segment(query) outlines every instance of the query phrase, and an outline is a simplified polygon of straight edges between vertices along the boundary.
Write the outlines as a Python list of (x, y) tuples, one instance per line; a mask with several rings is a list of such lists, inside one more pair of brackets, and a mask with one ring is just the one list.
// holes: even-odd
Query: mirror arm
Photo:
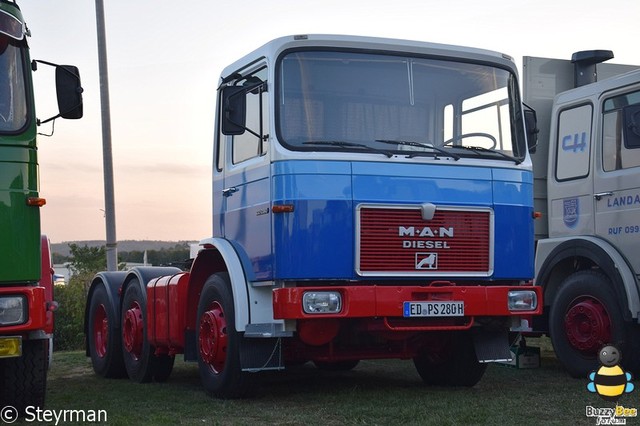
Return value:
[(39, 126), (43, 124), (47, 123), (56, 119), (62, 116), (62, 113), (60, 113), (56, 115), (45, 120), (43, 120), (37, 119), (36, 123), (38, 127)]

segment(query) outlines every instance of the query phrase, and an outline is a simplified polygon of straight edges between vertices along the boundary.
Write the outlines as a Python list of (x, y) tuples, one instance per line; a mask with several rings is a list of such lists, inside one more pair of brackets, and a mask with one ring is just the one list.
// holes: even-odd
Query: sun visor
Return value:
[(14, 16), (5, 11), (0, 10), (0, 34), (8, 36), (16, 40), (23, 40), (26, 32), (24, 24), (20, 20)]

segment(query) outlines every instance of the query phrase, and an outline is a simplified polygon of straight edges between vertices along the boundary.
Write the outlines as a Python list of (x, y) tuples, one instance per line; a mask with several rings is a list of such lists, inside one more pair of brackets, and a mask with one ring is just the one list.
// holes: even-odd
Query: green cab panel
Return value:
[(13, 282), (38, 281), (41, 275), (40, 236), (40, 214), (39, 207), (26, 205), (28, 197), (38, 197), (37, 164), (35, 149), (17, 146), (0, 145), (0, 284)]

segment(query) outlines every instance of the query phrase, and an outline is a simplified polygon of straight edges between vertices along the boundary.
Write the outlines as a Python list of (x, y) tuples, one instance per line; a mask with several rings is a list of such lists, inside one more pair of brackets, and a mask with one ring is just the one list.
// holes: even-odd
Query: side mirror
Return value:
[(240, 86), (227, 86), (222, 89), (222, 95), (221, 99), (222, 105), (221, 111), (222, 133), (226, 135), (240, 135), (244, 133), (246, 129), (246, 87)]
[(640, 148), (640, 104), (635, 104), (626, 106), (623, 109), (623, 126), (624, 146), (629, 149)]
[(535, 153), (537, 148), (539, 128), (538, 130), (537, 125), (537, 116), (535, 110), (528, 107), (524, 111), (525, 128), (526, 132), (527, 139), (528, 149), (531, 154)]
[(80, 119), (83, 115), (83, 105), (82, 94), (83, 90), (81, 86), (78, 67), (67, 65), (57, 65), (55, 74), (56, 80), (56, 84), (57, 98), (60, 117), (67, 119)]
[(59, 117), (67, 119), (80, 119), (83, 115), (83, 102), (82, 98), (83, 88), (81, 87), (79, 71), (77, 67), (69, 65), (59, 65), (49, 62), (41, 60), (33, 60), (31, 66), (34, 73), (37, 69), (39, 63), (55, 67), (56, 88), (59, 114), (44, 120), (38, 120), (37, 126), (54, 120)]

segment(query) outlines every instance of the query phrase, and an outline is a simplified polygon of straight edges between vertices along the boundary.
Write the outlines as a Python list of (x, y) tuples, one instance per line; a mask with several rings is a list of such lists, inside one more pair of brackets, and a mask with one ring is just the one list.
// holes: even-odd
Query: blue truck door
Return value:
[[(267, 143), (268, 137), (268, 93), (265, 85), (246, 92), (246, 130), (242, 135), (226, 136), (226, 163), (223, 171), (222, 204), (224, 219), (222, 232), (225, 238), (232, 242), (245, 262), (249, 262), (250, 268), (247, 273), (253, 272), (253, 276), (247, 277), (251, 280), (267, 280), (272, 278), (271, 211), (270, 157)], [(253, 86), (256, 77), (266, 83), (266, 67), (242, 78)]]

